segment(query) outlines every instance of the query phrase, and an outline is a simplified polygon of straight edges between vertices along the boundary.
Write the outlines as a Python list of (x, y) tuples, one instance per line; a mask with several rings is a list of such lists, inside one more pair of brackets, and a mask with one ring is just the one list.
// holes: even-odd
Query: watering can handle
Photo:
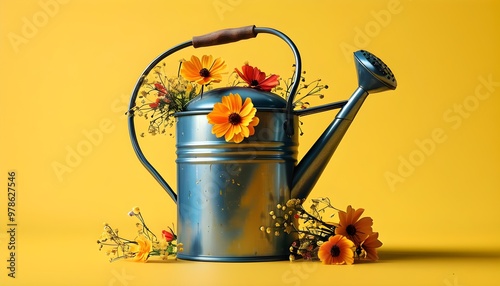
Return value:
[(133, 109), (141, 86), (144, 79), (154, 67), (155, 67), (164, 59), (168, 56), (180, 50), (190, 46), (197, 48), (225, 44), (235, 42), (246, 39), (254, 38), (260, 33), (267, 33), (277, 36), (286, 42), (290, 47), (294, 55), (295, 63), (295, 72), (293, 76), (286, 107), (287, 118), (284, 127), (287, 135), (292, 136), (294, 133), (294, 124), (293, 103), (296, 92), (300, 83), (301, 67), (301, 59), (297, 48), (290, 38), (281, 32), (272, 28), (256, 27), (252, 25), (238, 28), (233, 28), (221, 30), (207, 34), (193, 37), (192, 40), (181, 43), (164, 52), (155, 59), (149, 65), (144, 71), (136, 84), (131, 97), (128, 110), (129, 110), (128, 124), (129, 128), (129, 134), (134, 151), (143, 165), (166, 191), (175, 202), (177, 202), (177, 195), (154, 167), (149, 162), (140, 148), (135, 130), (134, 113)]
[(232, 28), (221, 30), (207, 34), (199, 36), (194, 36), (192, 39), (194, 49), (195, 48), (211, 46), (218, 45), (235, 42), (241, 40), (253, 38), (257, 36), (255, 32), (255, 26), (247, 26), (243, 27), (237, 28)]
[(252, 25), (238, 28), (233, 28), (216, 31), (208, 34), (193, 37), (192, 42), (194, 48), (218, 45), (235, 42), (246, 39), (255, 38), (258, 33), (268, 33), (279, 37), (289, 45), (293, 52), (295, 60), (295, 72), (292, 79), (292, 85), (289, 91), (289, 96), (287, 100), (287, 106), (286, 110), (287, 114), (287, 120), (284, 127), (288, 136), (292, 136), (294, 132), (293, 126), (293, 109), (294, 107), (293, 102), (300, 82), (301, 66), (301, 59), (297, 48), (289, 37), (279, 31), (270, 28), (256, 27)]

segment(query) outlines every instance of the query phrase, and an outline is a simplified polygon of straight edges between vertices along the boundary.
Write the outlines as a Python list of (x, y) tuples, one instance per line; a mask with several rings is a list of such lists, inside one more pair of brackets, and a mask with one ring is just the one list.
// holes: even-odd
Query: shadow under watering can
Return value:
[[(133, 116), (128, 117), (129, 131), (133, 147), (140, 161), (166, 191), (177, 205), (177, 225), (178, 241), (183, 243), (184, 249), (177, 258), (190, 260), (232, 262), (288, 260), (290, 243), (297, 238), (296, 234), (282, 234), (277, 236), (273, 233), (262, 232), (259, 227), (274, 224), (269, 212), (292, 198), (304, 199), (308, 196), (369, 93), (396, 89), (397, 83), (392, 71), (378, 58), (365, 50), (355, 51), (354, 57), (358, 78), (358, 87), (347, 100), (294, 111), (293, 101), (300, 83), (301, 61), (299, 51), (291, 39), (276, 29), (250, 26), (240, 28), (226, 29), (197, 37), (173, 47), (156, 58), (145, 70), (136, 85), (131, 98), (129, 110), (134, 107), (143, 78), (162, 60), (173, 53), (190, 46), (196, 48), (224, 44), (252, 38), (262, 33), (272, 34), (282, 39), (290, 46), (295, 58), (295, 71), (287, 100), (273, 93), (242, 87), (230, 87), (215, 89), (204, 93), (188, 103), (184, 111), (176, 113), (177, 192), (175, 192), (145, 157), (137, 140)], [(207, 119), (215, 104), (231, 93), (237, 93), (243, 98), (251, 98), (260, 121), (253, 135), (238, 144), (227, 142), (222, 138), (216, 138)], [(297, 158), (298, 150), (298, 117), (341, 108), (332, 122), (299, 162)]]

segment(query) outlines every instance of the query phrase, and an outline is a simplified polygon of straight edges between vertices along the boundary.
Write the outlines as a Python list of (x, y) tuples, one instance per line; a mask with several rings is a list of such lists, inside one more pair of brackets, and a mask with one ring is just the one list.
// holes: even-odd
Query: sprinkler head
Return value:
[(358, 83), (361, 88), (369, 93), (373, 93), (396, 89), (397, 83), (395, 76), (387, 65), (377, 57), (369, 52), (364, 50), (359, 50), (354, 53), (355, 64), (358, 75)]

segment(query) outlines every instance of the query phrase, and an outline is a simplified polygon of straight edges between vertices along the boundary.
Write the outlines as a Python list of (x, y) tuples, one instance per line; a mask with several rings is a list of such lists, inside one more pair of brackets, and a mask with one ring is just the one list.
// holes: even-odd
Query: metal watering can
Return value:
[[(359, 85), (348, 100), (295, 111), (293, 101), (300, 82), (301, 58), (295, 44), (285, 35), (275, 29), (251, 26), (239, 28), (227, 29), (195, 37), (168, 50), (155, 59), (146, 69), (136, 85), (130, 101), (129, 111), (133, 108), (143, 79), (162, 59), (189, 46), (196, 48), (224, 44), (252, 38), (261, 33), (272, 34), (282, 39), (290, 46), (295, 58), (295, 70), (288, 100), (272, 93), (244, 87), (232, 87), (215, 89), (204, 93), (188, 103), (185, 111), (176, 113), (177, 180), (178, 192), (174, 191), (145, 157), (138, 144), (133, 115), (128, 120), (130, 136), (134, 150), (140, 161), (177, 204), (178, 220), (177, 229), (178, 241), (183, 243), (184, 249), (177, 258), (190, 260), (235, 262), (244, 261), (268, 261), (288, 259), (290, 243), (297, 238), (296, 233), (277, 235), (261, 231), (260, 227), (274, 224), (270, 212), (291, 198), (306, 198), (316, 183), (368, 94), (395, 89), (398, 84), (391, 70), (378, 58), (369, 52), (361, 50), (354, 53)], [(225, 142), (224, 138), (217, 138), (211, 132), (211, 126), (207, 120), (207, 115), (213, 108), (214, 104), (230, 93), (238, 93), (244, 99), (250, 96), (261, 122), (255, 128), (255, 134), (238, 144)], [(298, 163), (298, 117), (337, 108), (341, 108), (332, 122)]]

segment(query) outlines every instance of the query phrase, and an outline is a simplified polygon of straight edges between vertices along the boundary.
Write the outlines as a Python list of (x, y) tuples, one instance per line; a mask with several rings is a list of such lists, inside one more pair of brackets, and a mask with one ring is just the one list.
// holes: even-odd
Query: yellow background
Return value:
[[(0, 285), (258, 285), (359, 285), (496, 285), (500, 279), (497, 269), (500, 257), (491, 254), (500, 249), (499, 199), (500, 181), (499, 95), (500, 91), (500, 5), (498, 1), (474, 0), (402, 1), (270, 1), (230, 0), (192, 1), (0, 0), (0, 7), (0, 137), (0, 170), (6, 185), (8, 170), (17, 171), (17, 279), (7, 278), (7, 189), (0, 196)], [(380, 263), (328, 268), (320, 264), (279, 262), (242, 264), (179, 262), (175, 263), (109, 263), (95, 243), (105, 222), (121, 229), (123, 235), (132, 234), (134, 221), (126, 214), (135, 205), (140, 206), (151, 229), (159, 231), (176, 221), (175, 205), (139, 162), (132, 150), (124, 114), (130, 94), (138, 77), (146, 66), (163, 51), (194, 36), (221, 29), (251, 25), (275, 28), (290, 36), (300, 50), (308, 80), (320, 78), (330, 86), (323, 100), (312, 100), (313, 105), (347, 99), (358, 85), (351, 52), (366, 48), (387, 63), (395, 74), (399, 85), (396, 91), (370, 95), (310, 197), (327, 196), (342, 210), (348, 205), (365, 208), (383, 242)], [(229, 67), (238, 67), (247, 61), (267, 71), (288, 77), (293, 59), (289, 50), (280, 40), (268, 35), (260, 35), (255, 39), (203, 50), (189, 49), (172, 60), (208, 53), (224, 57)], [(174, 140), (166, 135), (142, 140), (149, 158), (175, 189)], [(334, 115), (334, 111), (305, 117), (299, 153), (304, 154)], [(85, 154), (71, 155), (79, 147)]]

